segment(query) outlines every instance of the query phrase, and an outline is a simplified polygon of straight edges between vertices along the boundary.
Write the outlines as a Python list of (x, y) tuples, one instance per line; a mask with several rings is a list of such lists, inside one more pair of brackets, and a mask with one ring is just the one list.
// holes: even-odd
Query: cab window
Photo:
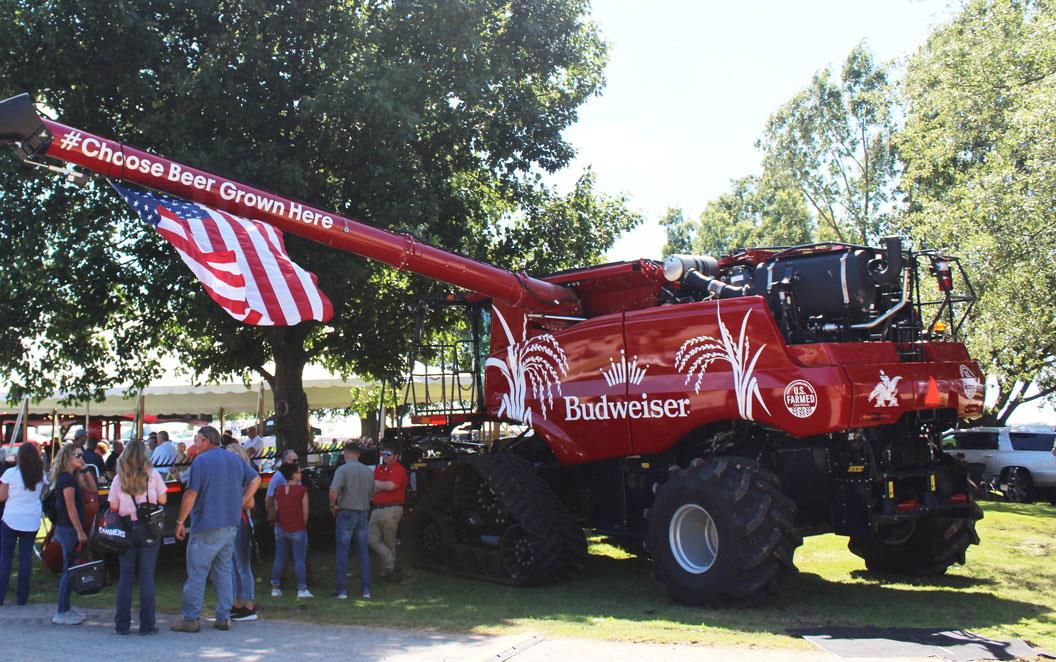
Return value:
[(955, 434), (956, 440), (956, 448), (959, 450), (996, 450), (998, 447), (998, 434), (992, 432), (966, 433)]
[(1011, 444), (1013, 449), (1019, 451), (1042, 451), (1049, 452), (1053, 447), (1055, 434), (1051, 433), (1010, 432), (1010, 438)]

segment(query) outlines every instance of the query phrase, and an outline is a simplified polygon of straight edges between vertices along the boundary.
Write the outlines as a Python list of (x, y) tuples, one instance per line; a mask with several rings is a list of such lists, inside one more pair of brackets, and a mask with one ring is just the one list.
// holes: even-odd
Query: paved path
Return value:
[(113, 632), (112, 610), (86, 609), (89, 618), (81, 626), (57, 626), (50, 623), (54, 605), (31, 605), (26, 607), (0, 606), (0, 660), (69, 660), (79, 662), (118, 662), (129, 659), (178, 661), (190, 659), (272, 661), (277, 659), (394, 661), (409, 660), (428, 662), (557, 662), (599, 660), (606, 662), (694, 662), (700, 660), (736, 660), (740, 662), (822, 662), (841, 659), (820, 651), (786, 651), (719, 648), (690, 645), (667, 645), (571, 639), (551, 639), (531, 634), (498, 637), (266, 620), (234, 624), (230, 632), (215, 631), (207, 621), (199, 634), (177, 634), (168, 630), (169, 617), (159, 618), (160, 634), (147, 637), (135, 635), (119, 636)]

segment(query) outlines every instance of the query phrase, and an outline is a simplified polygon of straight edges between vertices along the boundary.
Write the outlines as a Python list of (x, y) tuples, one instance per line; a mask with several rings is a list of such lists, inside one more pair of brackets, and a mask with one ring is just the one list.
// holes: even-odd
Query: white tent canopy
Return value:
[[(197, 386), (188, 385), (151, 386), (143, 389), (144, 413), (152, 415), (214, 413), (221, 408), (230, 413), (251, 413), (256, 412), (260, 385), (245, 386), (240, 382)], [(65, 413), (85, 413), (86, 409), (94, 416), (128, 415), (137, 411), (136, 392), (126, 397), (123, 389), (106, 390), (104, 401), (73, 405), (61, 405), (59, 396), (30, 403), (30, 414), (49, 414), (54, 410)], [(303, 380), (310, 408), (347, 408), (351, 402), (351, 387), (366, 386), (367, 382), (354, 378), (346, 380), (335, 378)], [(265, 382), (263, 388), (266, 410), (272, 410), (273, 394)], [(12, 406), (12, 413), (18, 409)]]
[[(248, 387), (241, 382), (210, 384), (194, 386), (170, 374), (164, 376), (156, 383), (143, 389), (145, 415), (216, 414), (222, 407), (226, 414), (253, 413), (257, 410), (259, 393), (263, 388), (264, 410), (273, 410), (273, 394), (266, 382), (251, 383)], [(373, 384), (355, 376), (341, 378), (316, 365), (308, 365), (303, 376), (303, 386), (311, 409), (337, 409), (351, 406), (351, 388), (369, 386)], [(60, 413), (99, 416), (119, 416), (135, 414), (137, 406), (137, 393), (115, 388), (106, 391), (104, 401), (69, 405), (61, 405), (62, 394), (30, 403), (29, 410), (30, 415), (50, 415), (54, 410)], [(414, 377), (413, 398), (420, 402), (466, 398), (465, 385), (472, 378), (463, 374), (460, 390), (451, 375), (440, 376), (436, 369), (427, 369), (419, 364)], [(18, 405), (7, 405), (6, 393), (0, 391), (0, 414), (17, 413)], [(398, 396), (403, 397), (405, 392), (402, 386)]]

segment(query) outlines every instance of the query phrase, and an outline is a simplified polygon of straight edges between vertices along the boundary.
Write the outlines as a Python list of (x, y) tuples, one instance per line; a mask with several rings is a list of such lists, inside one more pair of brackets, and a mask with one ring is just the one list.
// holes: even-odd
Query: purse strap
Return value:
[(146, 503), (157, 505), (156, 496), (152, 501), (151, 496), (152, 492), (150, 488), (150, 482), (153, 478), (152, 476), (148, 481), (147, 489), (143, 496), (147, 497), (145, 502), (138, 502), (136, 496), (130, 495), (133, 501), (134, 506), (144, 505)]

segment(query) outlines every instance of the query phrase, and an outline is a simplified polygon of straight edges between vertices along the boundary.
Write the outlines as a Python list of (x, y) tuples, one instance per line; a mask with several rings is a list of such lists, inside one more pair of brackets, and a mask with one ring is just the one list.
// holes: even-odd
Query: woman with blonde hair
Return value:
[[(232, 577), (234, 598), (231, 619), (235, 621), (257, 620), (255, 605), (255, 581), (252, 570), (251, 561), (252, 523), (252, 511), (243, 508), (241, 521), (236, 531), (233, 559), (233, 570)], [(224, 435), (224, 441), (232, 440), (223, 446), (226, 450), (239, 456), (251, 468), (255, 469), (245, 449), (231, 435)]]
[(71, 591), (69, 570), (77, 547), (87, 542), (87, 534), (82, 523), (85, 508), (81, 483), (77, 476), (86, 468), (83, 449), (73, 443), (63, 446), (52, 463), (49, 482), (54, 486), (56, 518), (54, 522), (53, 539), (59, 543), (62, 551), (62, 574), (59, 585), (58, 605), (51, 622), (60, 625), (78, 625), (85, 619), (84, 613), (71, 607)]
[(110, 510), (131, 521), (131, 543), (128, 550), (120, 555), (120, 575), (117, 592), (115, 616), (115, 629), (118, 634), (126, 635), (130, 632), (132, 591), (135, 576), (139, 576), (140, 592), (139, 635), (157, 634), (155, 611), (155, 591), (154, 576), (161, 540), (150, 528), (148, 522), (140, 520), (138, 507), (143, 504), (165, 505), (167, 498), (166, 485), (151, 464), (145, 443), (137, 440), (129, 443), (118, 460), (117, 471), (109, 492)]

